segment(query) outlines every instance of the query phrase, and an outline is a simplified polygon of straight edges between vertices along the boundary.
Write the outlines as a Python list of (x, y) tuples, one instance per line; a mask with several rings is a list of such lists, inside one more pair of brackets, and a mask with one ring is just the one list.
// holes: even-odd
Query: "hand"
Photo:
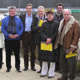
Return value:
[(52, 41), (52, 39), (51, 38), (47, 38), (46, 43), (47, 45), (51, 43)]
[(10, 34), (9, 37), (13, 39), (14, 39), (14, 35)]
[(19, 36), (16, 34), (14, 35), (10, 34), (9, 37), (13, 39), (17, 38)]
[(43, 22), (47, 22), (47, 20), (43, 20)]
[(69, 49), (73, 52), (75, 51), (75, 48), (73, 48)]
[(16, 34), (15, 33), (14, 38), (17, 38), (19, 36)]

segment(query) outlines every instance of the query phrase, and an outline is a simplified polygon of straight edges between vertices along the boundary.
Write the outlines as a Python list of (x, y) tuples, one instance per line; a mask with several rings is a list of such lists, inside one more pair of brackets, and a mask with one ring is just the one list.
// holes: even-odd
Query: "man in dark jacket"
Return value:
[[(56, 6), (57, 12), (55, 13), (54, 20), (58, 21), (60, 24), (60, 22), (63, 18), (63, 13), (64, 5), (62, 3), (58, 3)], [(59, 71), (60, 70), (59, 65), (60, 53), (59, 48), (60, 50), (60, 45), (58, 45), (58, 49), (55, 50), (56, 56), (56, 70), (54, 71)]]
[(22, 42), (24, 53), (24, 68), (25, 66), (24, 71), (28, 70), (28, 66), (29, 64), (28, 65), (29, 61), (28, 63), (29, 58), (28, 60), (29, 56), (28, 57), (29, 48), (30, 46), (31, 55), (31, 59), (30, 57), (31, 61), (31, 70), (36, 71), (35, 66), (35, 47), (34, 38), (34, 34), (31, 30), (31, 26), (33, 19), (34, 15), (32, 13), (32, 4), (28, 3), (30, 4), (27, 4), (26, 9), (26, 14), (20, 16), (21, 19), (23, 23), (24, 27), (24, 31), (22, 35)]
[[(54, 20), (54, 15), (52, 11), (49, 11), (46, 13), (47, 17), (47, 21), (43, 23), (40, 31), (41, 40), (40, 47), (39, 60), (42, 61), (42, 66), (41, 75), (40, 76), (42, 77), (47, 75), (48, 73), (48, 77), (51, 78), (55, 76), (54, 72), (55, 70), (55, 59), (54, 46), (57, 34), (58, 30), (58, 26), (59, 26), (58, 22)], [(50, 67), (48, 67), (48, 61), (50, 63)]]
[[(41, 25), (39, 25), (40, 21), (44, 21), (46, 18), (45, 12), (44, 11), (44, 7), (43, 6), (39, 6), (38, 9), (38, 14), (34, 17), (31, 28), (35, 35), (34, 34), (35, 43), (38, 47), (38, 51), (39, 53), (40, 41), (40, 31)], [(42, 62), (40, 62), (40, 68), (42, 66)], [(41, 68), (40, 71), (38, 71), (39, 74), (41, 72)]]
[(54, 20), (58, 21), (60, 24), (60, 22), (63, 18), (63, 13), (64, 5), (62, 3), (58, 3), (56, 6), (56, 8), (57, 12), (55, 13)]

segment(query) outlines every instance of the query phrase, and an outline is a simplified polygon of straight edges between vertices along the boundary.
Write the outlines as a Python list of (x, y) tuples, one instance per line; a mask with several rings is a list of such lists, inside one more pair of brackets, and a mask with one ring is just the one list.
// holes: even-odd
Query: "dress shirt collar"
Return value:
[(42, 17), (39, 16), (40, 19), (44, 20), (44, 16)]
[(29, 16), (28, 15), (26, 12), (26, 17), (33, 17), (32, 16), (32, 14)]

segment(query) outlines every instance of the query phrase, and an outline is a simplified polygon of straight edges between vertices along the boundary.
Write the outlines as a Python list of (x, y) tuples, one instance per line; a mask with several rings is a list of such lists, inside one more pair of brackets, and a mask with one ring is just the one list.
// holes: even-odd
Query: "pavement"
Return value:
[[(55, 76), (52, 78), (48, 78), (48, 76), (42, 77), (40, 77), (40, 73), (37, 73), (38, 70), (39, 71), (40, 68), (38, 64), (35, 65), (35, 66), (37, 70), (37, 71), (33, 71), (31, 69), (29, 65), (29, 69), (27, 71), (23, 71), (24, 67), (24, 62), (23, 58), (20, 58), (21, 64), (20, 66), (22, 67), (20, 68), (22, 72), (20, 73), (16, 71), (15, 66), (15, 58), (12, 54), (11, 61), (11, 63), (12, 67), (10, 72), (6, 72), (6, 65), (5, 61), (6, 63), (5, 56), (5, 51), (3, 51), (3, 60), (4, 64), (3, 65), (1, 70), (0, 68), (0, 80), (50, 80), (48, 79), (53, 80), (57, 80), (57, 78), (58, 78), (62, 75), (59, 73), (55, 72)], [(76, 77), (76, 79), (74, 80), (80, 80), (80, 77)], [(30, 61), (29, 64), (30, 66)]]
[[(23, 71), (24, 66), (24, 62), (23, 58), (20, 58), (21, 63), (20, 67), (21, 65), (21, 71), (23, 72), (20, 73), (16, 71), (15, 66), (15, 58), (12, 54), (11, 61), (11, 63), (12, 67), (10, 72), (6, 72), (6, 65), (5, 61), (6, 63), (5, 55), (5, 51), (3, 51), (3, 60), (4, 64), (3, 65), (1, 70), (0, 68), (0, 80), (49, 80), (49, 79), (48, 76), (42, 77), (40, 77), (40, 73), (38, 73), (36, 72), (40, 69), (39, 65), (37, 63), (35, 66), (37, 70), (37, 71), (33, 71), (30, 69), (30, 66), (29, 67), (29, 69), (27, 71)], [(50, 80), (57, 80), (58, 77), (60, 77), (60, 74), (55, 72), (55, 77), (51, 78)], [(30, 63), (29, 61), (29, 66), (30, 64)]]

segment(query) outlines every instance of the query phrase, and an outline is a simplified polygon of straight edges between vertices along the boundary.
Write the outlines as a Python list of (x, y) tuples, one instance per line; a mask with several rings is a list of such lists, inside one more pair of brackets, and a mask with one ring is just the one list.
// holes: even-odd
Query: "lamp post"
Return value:
[(20, 0), (19, 1), (19, 15), (20, 13)]
[(20, 8), (20, 0), (19, 1), (19, 10)]

